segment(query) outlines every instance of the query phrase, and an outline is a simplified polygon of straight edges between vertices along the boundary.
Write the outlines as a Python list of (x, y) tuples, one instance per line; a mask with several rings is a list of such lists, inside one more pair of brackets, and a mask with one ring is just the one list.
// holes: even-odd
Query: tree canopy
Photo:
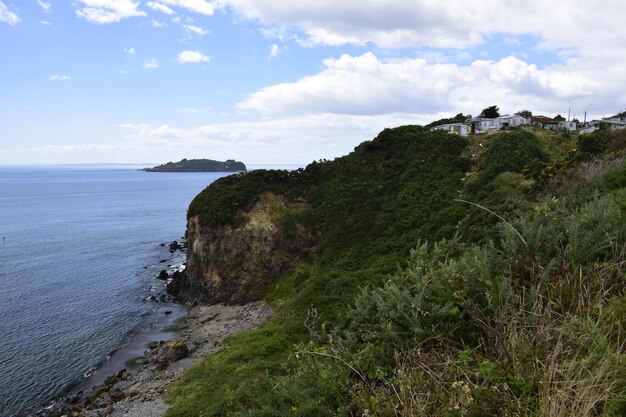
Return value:
[(499, 109), (497, 105), (493, 105), (482, 110), (482, 111), (479, 117), (490, 118), (495, 118), (500, 117)]

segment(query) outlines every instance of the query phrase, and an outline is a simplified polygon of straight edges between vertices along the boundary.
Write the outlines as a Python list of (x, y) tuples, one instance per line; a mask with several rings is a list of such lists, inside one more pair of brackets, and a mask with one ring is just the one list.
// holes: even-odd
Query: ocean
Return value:
[(139, 171), (137, 166), (4, 167), (0, 172), (0, 417), (13, 416), (36, 410), (76, 386), (113, 351), (149, 322), (159, 305), (146, 299), (156, 286), (156, 275), (164, 265), (158, 261), (171, 257), (167, 248), (159, 245), (181, 239), (185, 231), (187, 206), (196, 194), (225, 173), (148, 173)]

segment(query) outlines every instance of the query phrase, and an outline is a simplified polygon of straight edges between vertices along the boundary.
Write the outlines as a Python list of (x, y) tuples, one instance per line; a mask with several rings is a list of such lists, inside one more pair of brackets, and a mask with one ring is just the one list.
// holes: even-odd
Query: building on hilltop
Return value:
[(518, 115), (508, 115), (506, 116), (497, 117), (500, 121), (502, 129), (521, 126), (529, 123), (528, 119), (522, 116)]
[(559, 130), (568, 131), (575, 131), (577, 128), (577, 123), (573, 121), (561, 121), (559, 122), (558, 123), (558, 128)]
[(528, 124), (529, 123), (528, 119), (518, 115), (508, 115), (506, 116), (502, 116), (495, 118), (491, 118), (477, 117), (472, 119), (470, 123), (471, 127), (471, 132), (475, 134), (485, 133), (497, 130), (503, 130)]
[(452, 123), (448, 124), (438, 125), (431, 128), (432, 131), (437, 130), (444, 130), (448, 132), (460, 135), (465, 137), (469, 135), (470, 131), (470, 125), (463, 123)]
[(607, 122), (611, 122), (626, 123), (626, 111), (622, 111), (622, 112), (615, 115), (607, 118), (603, 118), (602, 120)]
[(472, 119), (470, 123), (471, 129), (471, 133), (476, 134), (485, 133), (496, 130), (500, 130), (502, 126), (501, 121), (497, 118), (491, 118), (477, 117)]
[(549, 117), (541, 115), (537, 115), (535, 116), (531, 116), (531, 124), (535, 126), (540, 127), (547, 130), (559, 130), (559, 122), (554, 120)]

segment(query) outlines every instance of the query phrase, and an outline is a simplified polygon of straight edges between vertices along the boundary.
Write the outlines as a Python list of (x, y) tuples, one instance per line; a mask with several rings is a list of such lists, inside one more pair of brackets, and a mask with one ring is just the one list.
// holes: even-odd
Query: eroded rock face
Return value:
[(292, 267), (296, 261), (306, 256), (314, 245), (314, 238), (300, 226), (289, 221), (289, 217), (305, 209), (305, 203), (295, 202), (284, 196), (265, 192), (260, 195), (259, 199), (250, 211), (237, 213), (236, 226), (222, 225), (212, 229), (204, 229), (198, 216), (189, 217), (187, 227), (187, 239), (188, 249), (185, 275), (176, 278), (169, 287), (170, 291), (187, 302), (222, 302), (239, 304), (259, 299), (262, 290)]

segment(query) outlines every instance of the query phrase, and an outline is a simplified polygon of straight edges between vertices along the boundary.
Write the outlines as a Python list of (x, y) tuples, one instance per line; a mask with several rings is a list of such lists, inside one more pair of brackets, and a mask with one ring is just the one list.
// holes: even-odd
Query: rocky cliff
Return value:
[(186, 273), (178, 277), (170, 284), (169, 291), (187, 302), (206, 302), (243, 303), (258, 299), (265, 288), (292, 267), (299, 260), (307, 256), (314, 244), (314, 237), (294, 221), (295, 216), (307, 208), (306, 204), (272, 192), (262, 192), (249, 210), (238, 210), (233, 223), (209, 227), (203, 224), (201, 215), (193, 215), (188, 218), (187, 229), (188, 248)]

